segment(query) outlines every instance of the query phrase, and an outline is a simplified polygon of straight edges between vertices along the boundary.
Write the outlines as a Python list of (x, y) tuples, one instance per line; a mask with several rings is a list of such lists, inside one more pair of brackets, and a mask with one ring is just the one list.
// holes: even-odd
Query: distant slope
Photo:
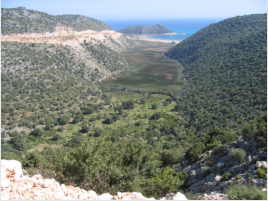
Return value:
[(56, 26), (66, 26), (75, 29), (76, 31), (80, 31), (89, 29), (98, 31), (105, 30), (112, 30), (112, 28), (100, 21), (87, 17), (79, 15), (64, 15), (56, 16), (50, 15), (46, 13), (27, 9), (23, 7), (19, 7), (17, 8), (13, 8), (9, 9), (1, 8), (1, 32), (4, 36), (5, 34), (18, 33), (36, 33), (53, 32)]
[(77, 31), (81, 31), (90, 29), (91, 30), (101, 31), (104, 30), (113, 30), (113, 29), (104, 23), (98, 20), (88, 17), (81, 15), (57, 15), (57, 16), (61, 21), (65, 22), (71, 27)]
[[(260, 14), (231, 18), (211, 25), (201, 30), (192, 36), (183, 41), (169, 51), (165, 53), (166, 56), (178, 60), (184, 67), (185, 78), (188, 80), (181, 101), (180, 109), (189, 123), (187, 126), (191, 131), (204, 134), (216, 127), (227, 129), (231, 128), (235, 128), (239, 125), (254, 118), (255, 116), (267, 111), (267, 14)], [(192, 130), (195, 126), (196, 130)]]
[(159, 34), (174, 33), (174, 32), (163, 26), (159, 24), (158, 24), (154, 26), (135, 26), (129, 27), (119, 30), (118, 31), (118, 32), (126, 34), (142, 35), (145, 34)]

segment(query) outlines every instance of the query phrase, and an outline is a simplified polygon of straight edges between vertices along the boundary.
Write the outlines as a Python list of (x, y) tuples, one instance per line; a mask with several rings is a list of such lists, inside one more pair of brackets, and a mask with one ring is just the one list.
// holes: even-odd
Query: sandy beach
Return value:
[(151, 42), (155, 42), (168, 43), (173, 43), (177, 44), (181, 42), (179, 41), (168, 40), (164, 40), (149, 38), (150, 35), (134, 35), (132, 36), (126, 36), (127, 38), (135, 40), (142, 40)]

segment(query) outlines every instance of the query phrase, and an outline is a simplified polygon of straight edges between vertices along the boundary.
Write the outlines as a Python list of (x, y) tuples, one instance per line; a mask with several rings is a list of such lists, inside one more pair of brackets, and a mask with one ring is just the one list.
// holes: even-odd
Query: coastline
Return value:
[[(134, 35), (132, 36), (125, 36), (128, 38), (134, 40), (141, 40), (150, 42), (154, 42), (169, 43), (173, 43), (177, 44), (181, 42), (181, 41), (168, 40), (164, 40), (151, 38), (148, 37), (153, 35)], [(170, 33), (168, 34), (161, 34), (163, 35), (174, 35), (177, 33)], [(159, 35), (160, 35), (160, 34), (156, 34)]]

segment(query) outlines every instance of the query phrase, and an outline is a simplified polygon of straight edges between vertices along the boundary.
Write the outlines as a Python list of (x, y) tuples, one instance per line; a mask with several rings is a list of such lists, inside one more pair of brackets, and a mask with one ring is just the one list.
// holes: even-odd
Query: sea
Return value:
[(198, 31), (207, 26), (214, 23), (224, 20), (224, 19), (215, 18), (207, 19), (203, 19), (197, 18), (199, 19), (134, 19), (126, 20), (128, 19), (112, 20), (101, 20), (105, 23), (111, 27), (116, 31), (127, 27), (134, 26), (142, 25), (151, 26), (158, 24), (160, 24), (166, 27), (176, 33), (178, 34), (174, 35), (158, 35), (148, 36), (151, 38), (164, 40), (168, 40), (181, 41), (189, 37)]

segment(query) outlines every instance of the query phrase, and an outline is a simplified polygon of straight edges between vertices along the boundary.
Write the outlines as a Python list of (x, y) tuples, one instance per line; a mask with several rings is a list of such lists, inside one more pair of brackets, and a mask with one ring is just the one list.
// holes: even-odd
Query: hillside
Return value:
[(53, 32), (57, 26), (66, 26), (78, 31), (88, 30), (88, 29), (97, 31), (108, 30), (112, 30), (112, 28), (100, 21), (95, 19), (80, 15), (62, 15), (56, 16), (50, 15), (46, 13), (27, 9), (23, 7), (19, 7), (17, 8), (13, 8), (9, 9), (1, 8), (1, 34), (22, 33), (38, 33)]
[(151, 26), (135, 26), (129, 27), (122, 29), (118, 30), (118, 32), (126, 34), (139, 35), (143, 35), (158, 34), (162, 34), (175, 33), (162, 25), (158, 24), (157, 25)]
[[(99, 194), (108, 192), (115, 196), (119, 192), (139, 192), (146, 197), (161, 198), (170, 193), (166, 199), (172, 199), (172, 193), (187, 190), (186, 197), (190, 199), (198, 199), (198, 192), (209, 193), (213, 190), (222, 191), (221, 198), (226, 198), (229, 190), (243, 192), (239, 199), (264, 198), (263, 192), (252, 184), (266, 187), (267, 170), (263, 161), (267, 160), (266, 69), (267, 62), (266, 15), (245, 16), (228, 19), (216, 24), (210, 25), (178, 45), (155, 43), (144, 41), (134, 42), (128, 39), (121, 33), (110, 30), (81, 30), (88, 26), (87, 19), (73, 15), (65, 15), (65, 20), (40, 12), (36, 12), (31, 18), (23, 17), (10, 27), (9, 34), (1, 35), (1, 159), (19, 160), (29, 175), (39, 174), (40, 186), (47, 185), (42, 178), (56, 179), (59, 192), (67, 191), (64, 185), (75, 186), (72, 190), (84, 189), (82, 197), (93, 191)], [(32, 11), (22, 8), (10, 9), (15, 16)], [(5, 190), (13, 196), (15, 183), (7, 178), (6, 184), (12, 183)], [(237, 190), (231, 184), (236, 180), (244, 190)], [(28, 24), (33, 26), (36, 32), (22, 33), (22, 30), (32, 31)], [(3, 24), (8, 25), (10, 19), (2, 18)], [(172, 47), (166, 54), (177, 61), (172, 60), (162, 54)], [(51, 32), (45, 31), (51, 26)], [(35, 176), (30, 181), (37, 181)], [(249, 195), (244, 192), (254, 192)], [(50, 19), (53, 26), (48, 23)]]
[(66, 22), (67, 25), (77, 31), (81, 31), (88, 30), (88, 29), (97, 31), (108, 30), (113, 30), (113, 29), (104, 23), (98, 20), (88, 17), (81, 15), (59, 15), (55, 16), (58, 17), (61, 21)]
[(192, 36), (183, 41), (164, 54), (167, 56), (177, 60), (183, 65), (185, 70), (183, 72), (187, 81), (183, 94), (180, 99), (180, 104), (179, 109), (188, 120), (187, 127), (193, 132), (199, 135), (204, 135), (209, 132), (215, 127), (226, 129), (236, 129), (245, 122), (251, 120), (257, 115), (266, 112), (267, 107), (267, 20), (266, 14), (243, 16), (228, 19), (204, 28)]

